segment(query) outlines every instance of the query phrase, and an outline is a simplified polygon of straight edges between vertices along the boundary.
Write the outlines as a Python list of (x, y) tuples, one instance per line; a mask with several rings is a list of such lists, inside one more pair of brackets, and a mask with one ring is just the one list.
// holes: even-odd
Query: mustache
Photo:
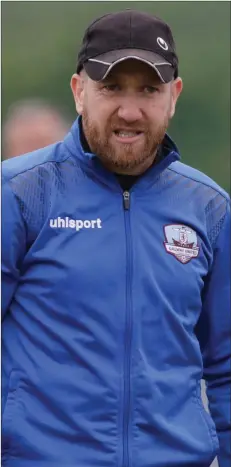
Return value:
[[(148, 126), (146, 122), (137, 122), (129, 123), (126, 121), (117, 119), (111, 122), (109, 121), (106, 128), (106, 134), (108, 134), (112, 131), (113, 132), (121, 130), (126, 131), (142, 132), (143, 133), (150, 134), (150, 128), (148, 128)], [(83, 127), (84, 126), (91, 127), (91, 123), (89, 120), (88, 115), (84, 112), (82, 116)]]

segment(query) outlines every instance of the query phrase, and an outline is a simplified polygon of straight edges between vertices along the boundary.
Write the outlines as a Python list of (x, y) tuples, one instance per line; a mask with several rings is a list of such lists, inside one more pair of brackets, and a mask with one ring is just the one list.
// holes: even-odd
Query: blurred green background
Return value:
[(2, 122), (10, 105), (17, 100), (32, 97), (41, 97), (59, 106), (73, 121), (76, 115), (69, 84), (71, 75), (75, 71), (76, 57), (83, 33), (89, 22), (96, 17), (111, 11), (117, 11), (129, 8), (150, 12), (165, 19), (171, 26), (176, 41), (180, 62), (180, 74), (184, 82), (184, 90), (179, 102), (176, 115), (168, 132), (174, 138), (180, 150), (182, 161), (205, 172), (229, 192), (230, 190), (230, 2), (125, 2), (12, 2), (2, 1)]

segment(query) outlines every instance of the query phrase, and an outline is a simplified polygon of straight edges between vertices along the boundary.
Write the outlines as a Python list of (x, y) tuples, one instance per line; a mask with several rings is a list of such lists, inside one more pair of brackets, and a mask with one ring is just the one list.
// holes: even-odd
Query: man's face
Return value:
[(137, 60), (129, 59), (115, 66), (107, 78), (100, 82), (93, 81), (83, 73), (81, 76), (75, 75), (72, 79), (72, 88), (75, 98), (78, 113), (82, 115), (83, 126), (85, 134), (91, 149), (101, 160), (104, 165), (110, 170), (118, 173), (139, 174), (146, 170), (154, 160), (158, 145), (162, 142), (171, 117), (173, 116), (176, 100), (178, 96), (176, 89), (180, 88), (179, 83), (177, 88), (176, 81), (167, 84), (163, 84), (154, 70), (147, 65)]

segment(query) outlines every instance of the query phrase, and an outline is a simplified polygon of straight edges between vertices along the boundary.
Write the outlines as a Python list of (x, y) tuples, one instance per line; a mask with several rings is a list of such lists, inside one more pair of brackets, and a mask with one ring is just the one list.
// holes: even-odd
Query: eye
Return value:
[(148, 85), (147, 86), (143, 86), (145, 87), (143, 88), (145, 93), (152, 94), (153, 94), (159, 91), (159, 89), (157, 87)]
[(112, 92), (117, 91), (119, 90), (119, 86), (116, 84), (112, 84), (112, 83), (110, 84), (105, 84), (103, 87), (104, 90), (107, 91)]

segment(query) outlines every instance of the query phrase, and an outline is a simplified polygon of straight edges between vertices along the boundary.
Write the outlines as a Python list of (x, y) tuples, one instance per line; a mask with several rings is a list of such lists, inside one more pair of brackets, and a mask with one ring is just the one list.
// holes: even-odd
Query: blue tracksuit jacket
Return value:
[[(29, 154), (3, 162), (2, 209), (2, 306), (3, 314), (2, 337), (2, 466), (11, 467), (208, 467), (218, 453), (220, 467), (228, 467), (230, 459), (230, 357), (229, 266), (230, 216), (228, 195), (207, 176), (179, 162), (178, 150), (166, 134), (164, 159), (144, 174), (129, 192), (123, 193), (116, 177), (105, 169), (95, 155), (84, 153), (79, 140), (78, 119), (64, 141)], [(200, 379), (206, 378), (211, 416), (204, 409), (200, 393)]]

